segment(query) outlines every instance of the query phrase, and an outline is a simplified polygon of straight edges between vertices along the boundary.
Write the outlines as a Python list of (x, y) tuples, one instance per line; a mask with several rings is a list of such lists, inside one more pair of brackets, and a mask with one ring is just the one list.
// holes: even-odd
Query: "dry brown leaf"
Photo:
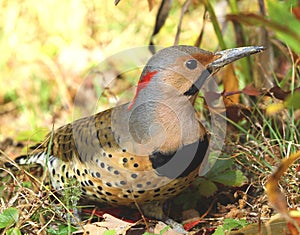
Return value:
[(237, 122), (241, 120), (247, 116), (250, 116), (251, 114), (251, 109), (248, 107), (242, 104), (235, 103), (231, 103), (226, 106), (226, 117), (235, 122)]
[(84, 232), (87, 234), (92, 235), (96, 235), (103, 234), (105, 231), (110, 230), (115, 230), (116, 234), (126, 234), (126, 232), (130, 227), (134, 225), (134, 223), (125, 222), (125, 221), (119, 219), (108, 214), (103, 214), (104, 221), (100, 222), (97, 222), (83, 226), (84, 230), (80, 230), (73, 233), (74, 234), (84, 234)]
[(242, 90), (242, 93), (250, 96), (260, 96), (261, 94), (261, 92), (251, 84), (246, 85)]
[[(239, 89), (239, 83), (237, 78), (234, 72), (234, 68), (232, 64), (229, 64), (229, 65), (225, 67), (222, 71), (223, 71), (223, 75), (222, 78), (224, 86), (224, 91), (227, 92), (238, 91)], [(224, 98), (225, 106), (232, 103), (236, 104), (239, 103), (239, 94), (236, 94), (229, 97), (226, 97)]]

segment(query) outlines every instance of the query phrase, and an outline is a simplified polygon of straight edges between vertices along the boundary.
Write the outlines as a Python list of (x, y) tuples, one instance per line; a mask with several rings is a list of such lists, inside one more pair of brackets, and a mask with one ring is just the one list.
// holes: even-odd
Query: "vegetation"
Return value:
[[(0, 234), (69, 234), (90, 222), (96, 213), (92, 211), (86, 220), (79, 222), (76, 217), (80, 194), (76, 183), (69, 181), (69, 188), (61, 198), (51, 191), (45, 171), (35, 166), (21, 168), (10, 160), (21, 154), (26, 154), (30, 145), (42, 140), (50, 130), (88, 113), (100, 111), (132, 98), (140, 69), (121, 71), (120, 61), (110, 60), (108, 64), (100, 64), (103, 60), (121, 51), (138, 46), (146, 46), (150, 43), (161, 46), (169, 46), (175, 43), (199, 46), (204, 49), (212, 51), (247, 45), (265, 45), (268, 49), (262, 54), (236, 62), (233, 66), (228, 66), (221, 71), (216, 79), (218, 83), (220, 92), (202, 94), (197, 101), (196, 109), (203, 120), (210, 120), (211, 110), (207, 109), (207, 98), (218, 97), (225, 103), (227, 127), (225, 146), (219, 159), (210, 172), (201, 177), (183, 194), (174, 199), (170, 213), (174, 218), (181, 218), (179, 212), (184, 211), (191, 217), (192, 211), (197, 211), (193, 223), (184, 221), (185, 227), (203, 233), (207, 231), (211, 234), (229, 234), (231, 230), (246, 229), (264, 232), (262, 224), (269, 223), (273, 230), (272, 216), (277, 213), (268, 203), (265, 191), (265, 184), (272, 173), (282, 160), (300, 150), (300, 30), (300, 5), (296, 0), (282, 1), (273, 0), (243, 1), (232, 0), (206, 1), (173, 1), (172, 5), (160, 5), (160, 1), (137, 1), (121, 0), (116, 7), (109, 1), (10, 0), (1, 2), (0, 27), (1, 35), (0, 48), (1, 52), (0, 63), (0, 147), (1, 151), (0, 162)], [(298, 165), (288, 162), (284, 171), (274, 181), (268, 193), (271, 202), (279, 212), (288, 214), (285, 210), (299, 207)], [(279, 207), (280, 202), (276, 188), (278, 182), (287, 198), (288, 206)], [(298, 234), (293, 225), (282, 222), (278, 234), (288, 229), (292, 234)], [(112, 73), (117, 78), (107, 85), (105, 81)], [(111, 228), (104, 234), (118, 234), (116, 228)], [(159, 230), (163, 235), (169, 228)], [(12, 166), (8, 167), (3, 162), (11, 162)]]

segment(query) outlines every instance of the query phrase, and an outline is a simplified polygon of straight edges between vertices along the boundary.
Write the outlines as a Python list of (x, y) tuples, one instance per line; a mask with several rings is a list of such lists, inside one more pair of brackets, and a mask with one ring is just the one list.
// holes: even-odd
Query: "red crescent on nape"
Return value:
[(158, 71), (150, 71), (152, 72), (147, 72), (139, 81), (137, 86), (136, 93), (133, 99), (129, 105), (128, 108), (128, 110), (131, 110), (133, 106), (140, 91), (146, 87), (156, 73), (158, 73)]

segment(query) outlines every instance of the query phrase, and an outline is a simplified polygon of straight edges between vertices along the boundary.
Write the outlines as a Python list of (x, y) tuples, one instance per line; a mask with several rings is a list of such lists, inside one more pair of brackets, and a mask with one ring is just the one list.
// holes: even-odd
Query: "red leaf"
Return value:
[(197, 221), (192, 221), (185, 224), (184, 225), (184, 229), (187, 231), (191, 230), (193, 228), (197, 225), (203, 221), (201, 220), (195, 220)]

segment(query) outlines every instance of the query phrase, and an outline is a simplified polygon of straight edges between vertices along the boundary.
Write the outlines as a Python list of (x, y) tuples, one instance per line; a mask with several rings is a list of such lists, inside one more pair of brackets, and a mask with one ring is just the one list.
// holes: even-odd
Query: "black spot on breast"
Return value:
[(91, 180), (88, 180), (88, 184), (91, 186), (95, 185), (94, 184)]
[(134, 163), (133, 167), (134, 166), (136, 168), (140, 167), (139, 166), (139, 164), (138, 163)]
[(53, 167), (52, 171), (52, 175), (55, 176), (56, 171), (55, 170)]
[(67, 165), (62, 165), (62, 172), (65, 172), (66, 166)]
[(112, 184), (108, 182), (106, 184), (109, 188), (110, 186), (111, 188)]
[(198, 141), (192, 144), (183, 147), (175, 152), (170, 153), (154, 152), (149, 158), (152, 164), (152, 166), (156, 171), (158, 175), (166, 176), (171, 179), (177, 178), (184, 177), (188, 175), (193, 171), (200, 166), (204, 158), (209, 144), (207, 136), (204, 136), (203, 141)]
[(80, 175), (80, 170), (78, 169), (77, 168), (76, 172), (79, 177)]
[(122, 180), (123, 181), (120, 181), (121, 186), (122, 185), (126, 185), (126, 182)]
[(137, 174), (133, 173), (132, 175), (131, 173), (131, 177), (135, 179), (136, 177), (137, 179)]
[(108, 192), (105, 192), (106, 195), (111, 196), (112, 196), (112, 193)]

